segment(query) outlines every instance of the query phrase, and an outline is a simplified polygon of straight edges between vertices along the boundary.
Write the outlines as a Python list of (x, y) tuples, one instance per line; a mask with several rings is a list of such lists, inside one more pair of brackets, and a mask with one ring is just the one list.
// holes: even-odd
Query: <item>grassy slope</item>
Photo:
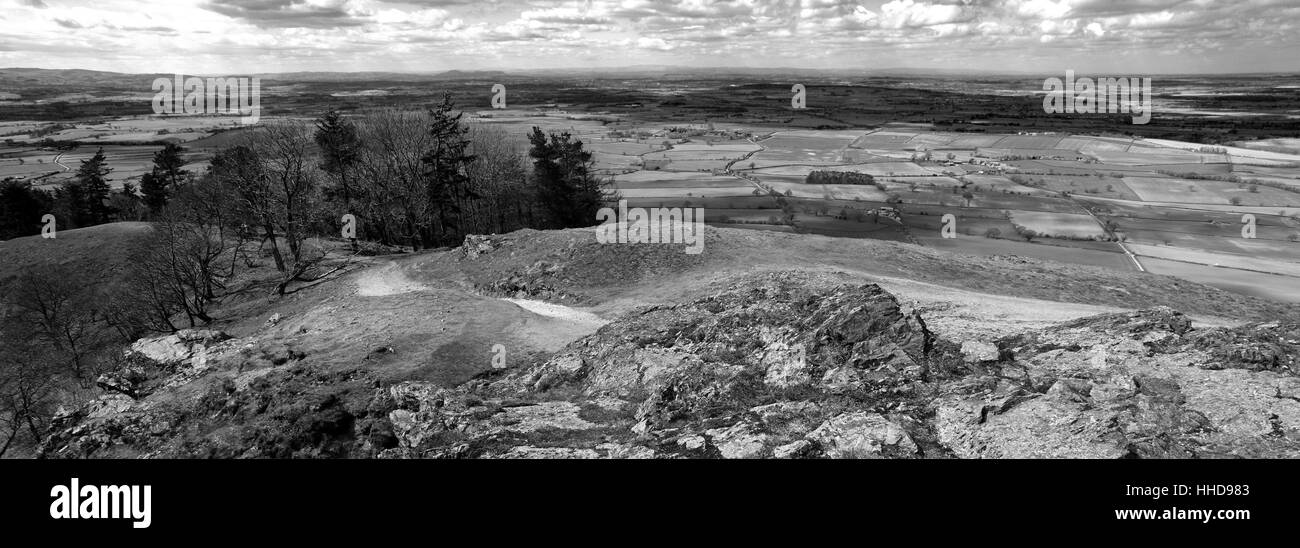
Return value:
[(90, 283), (105, 283), (116, 278), (125, 264), (126, 258), (138, 239), (147, 235), (150, 229), (148, 223), (122, 222), (69, 230), (59, 230), (51, 240), (36, 236), (0, 241), (0, 287), (3, 287), (24, 272), (43, 265), (61, 265), (72, 269), (85, 276)]

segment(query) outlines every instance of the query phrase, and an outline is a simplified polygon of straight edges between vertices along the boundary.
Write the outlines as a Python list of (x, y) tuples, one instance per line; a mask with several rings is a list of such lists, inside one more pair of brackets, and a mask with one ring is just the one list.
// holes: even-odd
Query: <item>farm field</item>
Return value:
[(1179, 214), (1201, 216), (1197, 218), (1205, 219), (1209, 216), (1224, 219), (1240, 219), (1241, 214), (1250, 213), (1259, 216), (1282, 216), (1293, 217), (1300, 213), (1300, 207), (1284, 205), (1266, 206), (1257, 206), (1176, 202), (1119, 200), (1096, 196), (1075, 196), (1081, 201), (1088, 201), (1108, 207), (1129, 208), (1140, 208), (1150, 211), (1157, 211), (1161, 214)]
[(993, 145), (985, 145), (991, 147), (1017, 149), (1055, 149), (1065, 137), (1064, 135), (1010, 135), (997, 140)]
[(717, 188), (740, 186), (750, 186), (743, 180), (735, 177), (719, 176), (701, 173), (661, 172), (636, 172), (625, 174), (612, 175), (615, 187), (623, 189), (634, 188)]
[[(1038, 193), (1055, 194), (1066, 192), (1073, 194), (1093, 195), (1120, 199), (1137, 200), (1142, 199), (1125, 184), (1125, 178), (1114, 177), (1103, 175), (1022, 175), (1016, 178), (1025, 180), (1026, 185), (1034, 185), (1030, 189)], [(973, 179), (974, 175), (967, 178)]]
[(813, 136), (806, 132), (783, 132), (758, 142), (764, 149), (752, 157), (753, 161), (792, 163), (808, 162), (829, 163), (837, 163), (842, 161), (841, 151), (854, 141), (850, 135), (831, 135), (824, 137)]
[(1231, 292), (1284, 302), (1300, 302), (1300, 279), (1272, 274), (1267, 274), (1160, 259), (1142, 258), (1142, 265), (1151, 273), (1173, 276), (1208, 285)]
[(1130, 244), (1128, 248), (1141, 257), (1148, 257), (1167, 260), (1187, 262), (1216, 267), (1283, 275), (1295, 278), (1295, 283), (1300, 284), (1300, 262), (1294, 262), (1272, 259), (1257, 255), (1251, 256), (1223, 253), (1217, 253), (1201, 250), (1140, 244)]
[(1224, 154), (1206, 154), (1167, 148), (1147, 148), (1131, 147), (1126, 151), (1098, 150), (1086, 152), (1088, 155), (1107, 165), (1142, 166), (1172, 164), (1207, 164), (1222, 163), (1227, 164), (1229, 160)]
[(1012, 213), (1012, 222), (1047, 237), (1071, 239), (1097, 239), (1105, 236), (1104, 230), (1093, 217), (1086, 215), (1059, 213), (1017, 211)]
[[(1223, 151), (1232, 158), (1233, 162), (1239, 164), (1254, 164), (1267, 166), (1272, 165), (1286, 165), (1300, 162), (1300, 154), (1294, 154), (1220, 145), (1215, 147)], [(1181, 141), (1161, 139), (1146, 139), (1144, 142), (1158, 146), (1184, 150), (1198, 150), (1206, 145)]]
[(926, 177), (930, 177), (941, 174), (930, 170), (911, 162), (884, 162), (878, 163), (861, 164), (855, 171), (858, 171), (878, 177), (906, 177), (911, 176)]
[(649, 188), (619, 188), (619, 193), (625, 198), (681, 198), (704, 197), (741, 197), (751, 195), (755, 187), (751, 186), (732, 186), (728, 187), (671, 187)]
[(880, 220), (873, 222), (870, 216), (864, 215), (845, 219), (828, 216), (802, 216), (798, 228), (800, 232), (836, 237), (867, 238), (881, 240), (906, 242), (910, 241), (906, 230), (898, 224), (888, 220)]
[[(1089, 266), (1095, 266), (1120, 271), (1134, 271), (1135, 268), (1125, 254), (1116, 249), (1112, 252), (1098, 250), (1042, 244), (1026, 244), (1021, 241), (986, 238), (982, 236), (960, 236), (955, 239), (942, 239), (936, 231), (935, 236), (916, 236), (916, 240), (925, 246), (970, 255), (989, 256), (1012, 255)], [(1014, 285), (1016, 281), (1009, 278), (1008, 283)]]
[(1232, 205), (1232, 199), (1236, 197), (1240, 205), (1266, 207), (1270, 205), (1300, 207), (1300, 193), (1283, 190), (1265, 186), (1256, 186), (1253, 191), (1249, 189), (1249, 185), (1210, 180), (1196, 180), (1166, 177), (1148, 177), (1133, 176), (1124, 178), (1124, 183), (1138, 195), (1142, 201), (1151, 202), (1191, 203)]
[(1292, 138), (1276, 138), (1274, 139), (1263, 139), (1256, 141), (1239, 141), (1230, 144), (1243, 148), (1279, 152), (1289, 154), (1300, 154), (1300, 139)]
[(792, 196), (802, 198), (822, 198), (836, 200), (861, 200), (877, 202), (885, 202), (888, 197), (885, 192), (873, 186), (865, 185), (809, 185), (802, 182), (791, 182), (775, 180), (763, 180), (765, 184), (783, 194), (788, 190)]

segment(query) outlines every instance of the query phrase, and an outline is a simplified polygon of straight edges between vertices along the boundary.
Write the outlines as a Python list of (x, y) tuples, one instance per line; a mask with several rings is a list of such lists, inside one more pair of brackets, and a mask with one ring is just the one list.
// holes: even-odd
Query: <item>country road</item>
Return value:
[[(1129, 258), (1133, 263), (1139, 272), (1147, 272), (1137, 257), (1123, 242), (1116, 239), (1115, 243)], [(1068, 198), (1091, 216), (1106, 232), (1111, 233), (1106, 224), (1089, 209), (1081, 204), (1071, 196), (1067, 195)]]
[(72, 168), (62, 163), (61, 160), (64, 154), (62, 153), (58, 153), (53, 160), (54, 163), (59, 166), (65, 171), (72, 171)]

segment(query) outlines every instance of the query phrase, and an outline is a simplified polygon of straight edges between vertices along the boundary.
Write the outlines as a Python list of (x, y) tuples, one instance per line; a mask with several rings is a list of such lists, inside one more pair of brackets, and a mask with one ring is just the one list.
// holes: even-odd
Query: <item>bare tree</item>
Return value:
[(408, 243), (417, 249), (424, 247), (423, 235), (434, 220), (435, 209), (426, 189), (422, 158), (425, 150), (432, 145), (428, 129), (430, 118), (428, 113), (393, 109), (385, 109), (369, 113), (358, 122), (357, 127), (362, 147), (357, 164), (358, 175), (373, 194), (367, 205), (367, 220), (378, 225), (386, 236)]
[(67, 370), (77, 379), (82, 381), (91, 380), (93, 360), (96, 354), (107, 346), (108, 341), (104, 334), (100, 314), (102, 295), (67, 267), (55, 265), (39, 267), (24, 273), (7, 288), (6, 304), (10, 309), (6, 330), (11, 339), (18, 339), (40, 344), (45, 352), (57, 361), (66, 364)]
[[(283, 274), (276, 288), (277, 293), (282, 293), (288, 284), (302, 275), (323, 258), (322, 254), (303, 245), (312, 233), (312, 228), (319, 221), (321, 172), (319, 165), (319, 152), (310, 123), (289, 121), (265, 124), (252, 131), (243, 144), (219, 152), (213, 159), (211, 174), (220, 183), (229, 185), (239, 197), (243, 214), (259, 225), (263, 235), (263, 243), (270, 242), (277, 269)], [(287, 258), (280, 248), (281, 239), (288, 250)]]
[(0, 439), (0, 457), (4, 456), (21, 441), (28, 446), (38, 443), (47, 430), (58, 391), (58, 376), (51, 363), (46, 360), (41, 360), (39, 352), (33, 352), (20, 343), (11, 344), (0, 350)]
[(534, 190), (528, 183), (527, 174), (528, 167), (524, 157), (521, 143), (513, 139), (503, 130), (497, 127), (471, 124), (469, 136), (472, 142), (471, 152), (475, 158), (468, 168), (468, 176), (479, 197), (466, 205), (465, 217), (468, 221), (466, 230), (475, 233), (505, 233), (527, 226), (532, 226), (539, 221)]

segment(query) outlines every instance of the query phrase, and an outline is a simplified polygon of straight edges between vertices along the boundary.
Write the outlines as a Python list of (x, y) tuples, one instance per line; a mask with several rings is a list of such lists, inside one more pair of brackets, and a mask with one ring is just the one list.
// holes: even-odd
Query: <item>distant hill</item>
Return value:
[(172, 76), (165, 74), (127, 74), (123, 73), (77, 69), (6, 68), (0, 68), (0, 88), (20, 88), (37, 86), (113, 87), (118, 88), (125, 87), (138, 88), (142, 86), (148, 89), (155, 78)]
[[(76, 69), (0, 68), (0, 88), (21, 88), (38, 86), (99, 87), (124, 88), (148, 88), (156, 78), (172, 78), (174, 74), (162, 73), (136, 74)], [(313, 72), (257, 73), (250, 75), (266, 81), (297, 82), (363, 82), (376, 81), (409, 82), (502, 78), (511, 75), (504, 71), (472, 71), (453, 70), (436, 73), (415, 73), (374, 71), (360, 72)], [(187, 73), (186, 76), (244, 76), (238, 73)]]

